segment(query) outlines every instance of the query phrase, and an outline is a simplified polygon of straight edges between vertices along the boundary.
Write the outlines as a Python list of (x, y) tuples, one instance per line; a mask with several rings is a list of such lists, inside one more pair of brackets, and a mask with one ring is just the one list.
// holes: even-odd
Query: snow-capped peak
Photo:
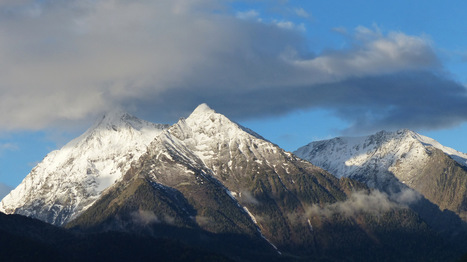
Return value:
[(216, 136), (217, 139), (221, 138), (228, 140), (232, 137), (236, 137), (240, 134), (245, 133), (243, 128), (239, 125), (233, 122), (222, 114), (217, 113), (206, 104), (201, 104), (191, 113), (189, 117), (180, 121), (170, 129), (177, 133), (182, 134), (186, 137), (190, 137), (194, 139), (193, 142), (204, 144), (208, 143), (212, 136)]
[(0, 211), (7, 213), (16, 213), (34, 217), (53, 224), (62, 225), (77, 216), (93, 203), (104, 190), (119, 180), (124, 173), (128, 170), (132, 162), (137, 159), (146, 151), (147, 147), (168, 125), (154, 124), (137, 118), (123, 111), (114, 111), (105, 115), (83, 134), (71, 141), (60, 149), (49, 153), (28, 175), (17, 188), (4, 198), (0, 204)]
[[(209, 107), (206, 103), (203, 103), (198, 106), (184, 121), (186, 125), (190, 126), (190, 130), (191, 129), (198, 131), (203, 130), (204, 134), (208, 130), (212, 133), (219, 131), (219, 133), (228, 133), (230, 137), (234, 136), (239, 133), (246, 133), (259, 139), (266, 140), (266, 139), (250, 129), (243, 126), (231, 120), (222, 114), (218, 113), (214, 110)], [(179, 125), (183, 125), (183, 123), (179, 123)]]
[(201, 103), (203, 104), (198, 105), (196, 109), (193, 111), (191, 115), (208, 114), (215, 113), (215, 111), (209, 107), (206, 103)]
[[(177, 123), (172, 126), (151, 145), (156, 148), (161, 141), (164, 146), (176, 148), (168, 150), (183, 155), (177, 157), (183, 159), (199, 159), (209, 170), (215, 161), (223, 161), (225, 165), (231, 167), (233, 161), (225, 159), (225, 154), (230, 155), (236, 154), (242, 152), (255, 155), (257, 159), (261, 159), (270, 152), (276, 153), (280, 151), (279, 148), (252, 131), (232, 121), (225, 116), (212, 110), (205, 103), (196, 108), (188, 118), (182, 119)], [(155, 155), (160, 151), (150, 149)]]

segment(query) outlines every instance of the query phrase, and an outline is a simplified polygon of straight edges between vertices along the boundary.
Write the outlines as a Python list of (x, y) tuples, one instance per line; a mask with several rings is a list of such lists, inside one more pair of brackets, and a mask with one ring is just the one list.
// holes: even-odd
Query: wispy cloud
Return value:
[[(425, 37), (408, 35), (401, 32), (383, 32), (376, 28), (360, 27), (347, 34), (350, 48), (334, 50), (312, 55), (306, 48), (308, 44), (301, 30), (288, 30), (301, 26), (283, 21), (275, 24), (243, 19), (259, 17), (255, 10), (234, 14), (227, 12), (223, 1), (209, 0), (184, 1), (180, 0), (140, 1), (97, 0), (73, 1), (23, 1), (1, 1), (0, 6), (0, 66), (5, 69), (0, 74), (2, 81), (0, 85), (0, 130), (37, 129), (92, 117), (112, 107), (125, 107), (158, 121), (173, 121), (186, 114), (201, 102), (206, 102), (219, 111), (237, 119), (284, 113), (301, 108), (326, 108), (351, 123), (349, 132), (357, 127), (369, 130), (392, 127), (431, 128), (454, 125), (467, 120), (467, 99), (465, 88), (447, 76), (429, 39)], [(306, 16), (305, 10), (295, 9), (296, 16)]]
[(4, 144), (0, 144), (0, 155), (7, 151), (14, 151), (19, 150), (19, 146), (17, 144), (11, 143), (2, 143)]
[(238, 12), (236, 13), (236, 17), (240, 19), (244, 19), (246, 20), (253, 19), (257, 19), (262, 20), (259, 17), (259, 12), (255, 10), (247, 10), (249, 11)]
[(314, 205), (306, 209), (306, 216), (308, 217), (319, 216), (329, 218), (336, 214), (343, 215), (347, 217), (353, 217), (360, 214), (365, 213), (369, 213), (373, 215), (380, 215), (392, 209), (399, 208), (403, 207), (390, 200), (387, 195), (378, 191), (373, 191), (369, 194), (362, 192), (355, 192), (345, 201), (340, 202), (323, 206)]
[(160, 221), (154, 213), (154, 212), (146, 210), (140, 210), (142, 209), (139, 210), (131, 213), (131, 215), (132, 219), (135, 223), (143, 225), (147, 225), (155, 223), (160, 223)]
[(255, 205), (260, 205), (260, 202), (255, 198), (251, 192), (247, 191), (242, 191), (239, 195), (239, 199), (241, 203), (246, 204), (244, 203)]
[(293, 30), (306, 31), (306, 28), (304, 24), (303, 23), (299, 24), (296, 24), (291, 21), (283, 20), (274, 20), (273, 23), (277, 25), (279, 27), (284, 29)]
[(301, 7), (299, 8), (294, 8), (294, 11), (296, 14), (297, 15), (304, 18), (310, 18), (311, 16), (311, 14), (302, 8)]

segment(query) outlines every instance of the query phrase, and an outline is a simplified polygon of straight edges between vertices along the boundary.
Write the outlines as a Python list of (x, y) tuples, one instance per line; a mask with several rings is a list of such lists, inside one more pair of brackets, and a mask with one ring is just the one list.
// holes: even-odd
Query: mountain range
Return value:
[[(395, 132), (382, 131), (366, 137), (340, 137), (328, 140), (313, 142), (293, 152), (298, 156), (330, 172), (338, 177), (348, 177), (365, 183), (370, 187), (379, 189), (390, 194), (397, 194), (404, 188), (410, 188), (438, 206), (442, 210), (449, 210), (456, 213), (465, 221), (467, 220), (467, 155), (451, 148), (445, 147), (433, 139), (423, 136), (409, 130), (399, 130)], [(409, 197), (407, 194), (399, 197)]]
[[(410, 167), (398, 158), (415, 160), (424, 154), (417, 151), (415, 142), (407, 146), (415, 151), (403, 154), (383, 154), (376, 160), (363, 161), (350, 168), (338, 164), (348, 157), (368, 155), (375, 156), (377, 151), (391, 152), (381, 143), (391, 134), (383, 132), (372, 140), (354, 139), (351, 147), (337, 140), (333, 150), (311, 144), (295, 153), (304, 159), (284, 150), (255, 133), (202, 104), (187, 118), (182, 118), (173, 126), (152, 124), (121, 112), (106, 115), (85, 133), (60, 149), (51, 153), (31, 171), (21, 184), (1, 201), (0, 210), (6, 213), (26, 215), (60, 227), (75, 240), (75, 234), (95, 237), (114, 232), (129, 238), (160, 240), (169, 239), (205, 254), (218, 254), (237, 261), (342, 261), (421, 261), (454, 259), (467, 250), (455, 244), (420, 214), (411, 204), (421, 194), (435, 206), (442, 203), (418, 188), (415, 170), (402, 179), (388, 172), (399, 169), (401, 174)], [(438, 145), (429, 147), (426, 138), (422, 144), (431, 150), (428, 159), (452, 165), (452, 169), (463, 169), (464, 155)], [(455, 215), (464, 215), (462, 200), (448, 206)], [(412, 166), (421, 170), (425, 164)], [(403, 191), (401, 185), (414, 191)], [(312, 155), (323, 160), (316, 162)], [(444, 216), (440, 216), (440, 222), (446, 221)]]

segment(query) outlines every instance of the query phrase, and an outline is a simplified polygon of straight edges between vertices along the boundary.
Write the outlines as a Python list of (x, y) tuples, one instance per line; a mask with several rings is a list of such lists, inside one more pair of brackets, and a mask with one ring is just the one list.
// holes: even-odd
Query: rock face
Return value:
[(380, 189), (389, 193), (398, 192), (405, 186), (413, 189), (438, 206), (442, 210), (446, 209), (454, 212), (467, 221), (467, 174), (466, 163), (467, 155), (443, 146), (433, 139), (422, 136), (410, 130), (400, 130), (396, 132), (387, 132), (383, 131), (367, 137), (351, 138), (344, 137), (314, 142), (298, 149), (295, 154), (328, 171), (339, 177), (349, 177), (365, 183), (371, 187)]
[[(229, 256), (248, 253), (251, 258), (266, 257), (284, 253), (305, 258), (323, 258), (343, 259), (347, 256), (360, 260), (365, 257), (394, 256), (388, 251), (397, 248), (408, 261), (410, 254), (421, 254), (420, 250), (436, 249), (431, 245), (439, 240), (421, 220), (410, 210), (391, 201), (383, 194), (369, 191), (363, 184), (346, 178), (339, 179), (324, 170), (298, 158), (266, 140), (257, 134), (237, 124), (203, 104), (198, 107), (187, 119), (182, 119), (159, 135), (149, 146), (147, 152), (140, 157), (118, 183), (109, 188), (89, 209), (66, 226), (71, 228), (94, 231), (116, 230), (156, 236), (177, 236), (184, 241), (216, 247)], [(380, 249), (387, 244), (389, 249)], [(394, 242), (395, 237), (403, 239)], [(423, 239), (435, 240), (429, 243)], [(362, 250), (355, 250), (357, 246)]]
[(151, 141), (168, 126), (153, 124), (136, 118), (124, 112), (116, 111), (106, 115), (79, 137), (71, 141), (59, 150), (49, 153), (26, 177), (19, 186), (8, 194), (0, 203), (0, 211), (11, 214), (20, 214), (39, 219), (46, 222), (57, 225), (62, 225), (79, 215), (96, 201), (104, 190), (119, 180), (130, 167), (131, 162), (139, 158), (146, 150)]

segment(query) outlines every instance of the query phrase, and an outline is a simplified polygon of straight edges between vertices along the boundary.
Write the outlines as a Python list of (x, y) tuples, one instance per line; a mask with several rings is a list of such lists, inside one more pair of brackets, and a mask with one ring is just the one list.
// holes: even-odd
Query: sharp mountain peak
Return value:
[(203, 114), (215, 113), (215, 109), (214, 111), (210, 106), (205, 103), (201, 103), (203, 104), (198, 105), (192, 113), (192, 115)]
[[(266, 139), (252, 130), (241, 125), (222, 114), (217, 112), (205, 103), (198, 105), (188, 118), (184, 119), (183, 122), (189, 126), (192, 130), (197, 131), (210, 129), (212, 131), (216, 130), (217, 131), (230, 133), (232, 136), (234, 133), (239, 134), (238, 131), (247, 133), (252, 136), (266, 141), (271, 142)], [(184, 125), (182, 123), (177, 123), (180, 124)]]

